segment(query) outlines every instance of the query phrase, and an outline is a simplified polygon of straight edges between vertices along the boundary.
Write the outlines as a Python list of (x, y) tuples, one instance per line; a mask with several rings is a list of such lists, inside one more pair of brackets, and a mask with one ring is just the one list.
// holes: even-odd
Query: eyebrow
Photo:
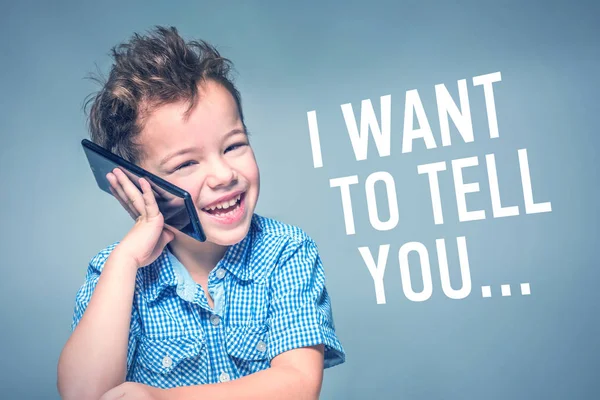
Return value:
[(190, 147), (188, 148), (181, 149), (169, 154), (162, 159), (159, 164), (159, 166), (163, 166), (165, 164), (171, 159), (177, 156), (192, 152), (195, 148)]
[(242, 134), (246, 135), (246, 133), (245, 129), (235, 128), (237, 129), (234, 129), (225, 135), (225, 138), (228, 138), (235, 135), (236, 134)]
[[(181, 149), (169, 154), (162, 159), (159, 164), (159, 166), (164, 166), (168, 161), (177, 156), (193, 152), (196, 149), (193, 147), (190, 147)], [(226, 139), (237, 134), (246, 134), (246, 133), (244, 129), (236, 128), (226, 134), (224, 137)]]

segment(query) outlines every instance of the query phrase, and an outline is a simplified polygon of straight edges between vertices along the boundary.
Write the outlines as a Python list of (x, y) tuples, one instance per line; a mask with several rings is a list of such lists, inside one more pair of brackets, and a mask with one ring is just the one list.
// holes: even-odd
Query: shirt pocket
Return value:
[(266, 325), (244, 325), (240, 326), (229, 326), (226, 331), (226, 351), (237, 368), (240, 376), (245, 376), (269, 368), (270, 364), (268, 357), (268, 331)]
[(204, 384), (207, 379), (207, 361), (206, 346), (204, 338), (198, 335), (187, 335), (185, 336), (160, 338), (152, 337), (141, 337), (139, 343), (136, 366), (133, 377), (135, 381), (162, 388), (170, 388), (178, 386)]

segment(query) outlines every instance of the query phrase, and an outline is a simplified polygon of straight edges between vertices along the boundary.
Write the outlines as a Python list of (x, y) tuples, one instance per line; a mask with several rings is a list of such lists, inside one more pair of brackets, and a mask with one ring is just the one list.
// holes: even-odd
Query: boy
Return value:
[(121, 241), (101, 251), (90, 263), (85, 283), (77, 293), (72, 334), (62, 352), (58, 367), (58, 390), (64, 399), (305, 399), (317, 399), (321, 388), (323, 369), (345, 362), (344, 350), (336, 337), (323, 269), (315, 243), (298, 228), (253, 214), (259, 196), (259, 172), (246, 132), (239, 93), (228, 77), (230, 63), (206, 42), (184, 42), (175, 28), (158, 28), (147, 36), (134, 35), (130, 42), (113, 48), (114, 64), (106, 84), (93, 100), (90, 112), (91, 140), (191, 193), (208, 241), (198, 242), (164, 224), (148, 182), (140, 178), (141, 192), (118, 168), (107, 175), (116, 199), (137, 222)]

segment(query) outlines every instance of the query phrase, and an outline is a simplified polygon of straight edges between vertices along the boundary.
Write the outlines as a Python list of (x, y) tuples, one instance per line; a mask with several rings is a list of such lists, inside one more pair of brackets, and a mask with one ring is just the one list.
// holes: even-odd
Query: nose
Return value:
[(219, 157), (215, 157), (210, 163), (207, 167), (208, 167), (206, 182), (213, 189), (221, 187), (225, 187), (229, 186), (237, 181), (237, 173), (226, 161)]

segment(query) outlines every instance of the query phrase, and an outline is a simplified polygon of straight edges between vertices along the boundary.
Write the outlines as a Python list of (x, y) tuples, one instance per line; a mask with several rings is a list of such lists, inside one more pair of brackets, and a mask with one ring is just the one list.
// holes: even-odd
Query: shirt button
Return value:
[(218, 279), (222, 279), (225, 276), (226, 272), (223, 268), (221, 268), (216, 271), (216, 275)]
[(266, 351), (266, 343), (262, 341), (259, 341), (256, 347), (257, 350), (262, 353)]
[(228, 382), (230, 379), (230, 377), (228, 373), (224, 372), (222, 372), (219, 377), (220, 382)]
[(214, 314), (210, 317), (210, 319), (211, 323), (215, 326), (218, 326), (220, 322), (220, 317), (218, 315)]
[(172, 358), (168, 355), (164, 357), (162, 361), (162, 366), (165, 368), (169, 368), (171, 367), (173, 362)]

